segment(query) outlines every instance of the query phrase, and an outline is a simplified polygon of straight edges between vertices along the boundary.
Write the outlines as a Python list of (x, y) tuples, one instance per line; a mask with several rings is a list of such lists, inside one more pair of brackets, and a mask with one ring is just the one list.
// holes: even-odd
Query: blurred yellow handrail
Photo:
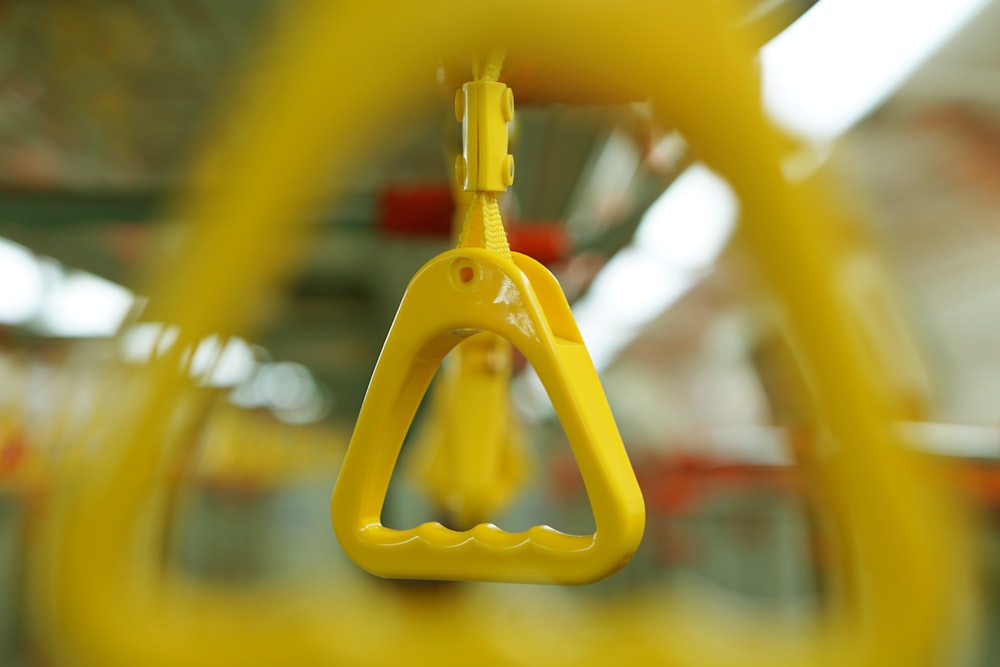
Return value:
[(52, 664), (92, 667), (208, 667), (272, 665), (500, 664), (579, 665), (629, 664), (706, 665), (923, 665), (938, 657), (961, 597), (952, 582), (963, 571), (956, 547), (959, 534), (945, 501), (885, 426), (890, 398), (878, 377), (869, 377), (841, 295), (831, 281), (836, 259), (828, 253), (826, 214), (786, 186), (779, 170), (779, 143), (761, 116), (750, 41), (723, 14), (723, 3), (668, 0), (605, 3), (511, 0), (504, 5), (428, 0), (421, 2), (303, 2), (261, 64), (261, 71), (196, 175), (197, 188), (181, 203), (176, 215), (190, 224), (179, 260), (153, 274), (149, 318), (177, 324), (192, 341), (214, 332), (249, 334), (257, 324), (253, 297), (271, 292), (284, 276), (305, 229), (296, 223), (321, 196), (321, 182), (344, 175), (392, 125), (433, 94), (428, 78), (443, 47), (466, 52), (494, 43), (588, 73), (596, 87), (608, 82), (648, 90), (659, 116), (678, 127), (706, 163), (729, 179), (743, 206), (740, 240), (782, 305), (830, 444), (814, 461), (813, 473), (830, 493), (831, 512), (845, 530), (847, 561), (856, 580), (855, 593), (817, 623), (793, 632), (787, 626), (749, 620), (740, 630), (715, 626), (716, 619), (652, 599), (590, 607), (571, 605), (556, 590), (469, 586), (442, 596), (398, 595), (368, 583), (264, 595), (215, 592), (161, 571), (156, 542), (142, 531), (157, 515), (156, 471), (173, 454), (165, 438), (170, 408), (186, 388), (168, 359), (138, 379), (128, 409), (109, 414), (105, 448), (62, 478), (32, 564), (37, 641)]

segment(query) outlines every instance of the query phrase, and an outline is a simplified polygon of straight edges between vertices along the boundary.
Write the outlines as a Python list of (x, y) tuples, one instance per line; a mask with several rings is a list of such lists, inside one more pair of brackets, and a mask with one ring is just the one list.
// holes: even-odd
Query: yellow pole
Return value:
[(348, 170), (434, 93), (428, 79), (442, 48), (468, 52), (497, 43), (587, 73), (595, 85), (647, 89), (660, 117), (678, 126), (705, 163), (726, 176), (739, 195), (744, 215), (740, 239), (781, 303), (831, 445), (816, 461), (836, 500), (830, 508), (849, 533), (845, 538), (859, 594), (825, 618), (792, 631), (785, 625), (752, 618), (736, 629), (684, 606), (684, 601), (643, 599), (597, 607), (581, 606), (554, 590), (471, 586), (444, 596), (399, 596), (364, 581), (277, 594), (227, 593), (196, 588), (173, 573), (163, 573), (141, 529), (156, 521), (157, 472), (171, 450), (166, 437), (170, 411), (186, 384), (166, 361), (150, 369), (110, 415), (100, 456), (65, 475), (36, 555), (33, 587), (39, 645), (47, 649), (54, 664), (100, 667), (248, 667), (260, 665), (517, 664), (757, 665), (918, 665), (931, 663), (942, 647), (959, 604), (957, 530), (944, 500), (887, 428), (888, 392), (867, 370), (841, 295), (831, 281), (836, 259), (827, 252), (830, 229), (824, 213), (788, 190), (779, 171), (779, 143), (761, 116), (749, 37), (733, 30), (719, 3), (678, 0), (602, 3), (512, 0), (502, 6), (429, 0), (420, 3), (308, 2), (287, 23), (197, 172), (201, 186), (180, 202), (175, 216), (190, 223), (181, 260), (154, 273), (149, 318), (178, 324), (192, 341), (211, 333), (252, 333), (257, 323), (256, 298), (279, 286), (305, 230), (297, 222), (322, 195), (321, 183)]

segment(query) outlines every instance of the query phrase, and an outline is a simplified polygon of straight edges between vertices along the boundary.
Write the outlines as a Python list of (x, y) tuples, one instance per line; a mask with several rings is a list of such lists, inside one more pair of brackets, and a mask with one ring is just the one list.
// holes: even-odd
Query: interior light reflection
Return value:
[(830, 141), (847, 130), (881, 103), (923, 62), (988, 4), (989, 0), (822, 0), (798, 20), (763, 47), (760, 52), (764, 103), (768, 112), (777, 123), (794, 134), (818, 141)]
[(51, 335), (66, 337), (107, 337), (115, 334), (123, 322), (133, 303), (133, 295), (123, 287), (92, 274), (77, 271), (68, 274), (48, 291), (35, 322), (43, 331)]
[(46, 282), (41, 266), (33, 254), (22, 246), (0, 239), (0, 295), (0, 322), (7, 324), (21, 324), (31, 319), (37, 312), (44, 297)]
[(664, 265), (676, 270), (698, 270), (711, 263), (731, 236), (738, 214), (738, 199), (727, 182), (703, 165), (695, 164), (685, 170), (645, 213), (635, 234), (635, 244)]
[(641, 221), (632, 244), (614, 256), (597, 276), (587, 294), (574, 305), (573, 312), (598, 371), (607, 367), (644, 326), (663, 312), (686, 292), (711, 266), (731, 236), (738, 216), (738, 203), (735, 195), (727, 183), (704, 165), (697, 164), (688, 168), (648, 210)]

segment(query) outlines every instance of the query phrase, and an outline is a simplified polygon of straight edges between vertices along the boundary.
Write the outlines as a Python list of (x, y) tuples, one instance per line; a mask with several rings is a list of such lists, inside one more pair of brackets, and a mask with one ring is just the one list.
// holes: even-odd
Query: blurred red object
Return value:
[(0, 447), (0, 476), (11, 475), (15, 473), (27, 454), (27, 449), (22, 438), (18, 436), (12, 438)]
[(520, 221), (507, 226), (507, 236), (512, 250), (532, 257), (543, 264), (549, 265), (567, 258), (570, 252), (571, 243), (567, 231), (561, 223), (532, 221), (528, 222)]
[(405, 236), (437, 236), (446, 238), (451, 236), (454, 205), (451, 188), (448, 183), (432, 184), (395, 185), (384, 188), (381, 194), (377, 222), (377, 230), (382, 234)]
[[(395, 185), (384, 188), (380, 197), (377, 228), (380, 233), (397, 236), (430, 236), (446, 238), (452, 236), (452, 222), (454, 214), (454, 202), (449, 184), (415, 184), (411, 185)], [(552, 264), (568, 257), (571, 245), (565, 228), (560, 222), (536, 221), (519, 221), (506, 225), (508, 239), (512, 250), (528, 255), (544, 264)]]

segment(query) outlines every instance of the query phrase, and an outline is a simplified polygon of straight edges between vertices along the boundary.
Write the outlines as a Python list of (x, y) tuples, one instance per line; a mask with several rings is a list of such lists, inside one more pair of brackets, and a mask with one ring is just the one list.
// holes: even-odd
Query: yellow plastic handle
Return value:
[[(383, 577), (480, 580), (514, 582), (575, 584), (593, 582), (620, 569), (633, 555), (643, 534), (645, 512), (642, 497), (596, 372), (557, 281), (540, 263), (514, 252), (512, 261), (484, 249), (466, 248), (445, 252), (424, 265), (408, 286), (374, 372), (331, 502), (333, 525), (342, 547), (360, 567)], [(541, 525), (520, 533), (508, 533), (490, 524), (480, 524), (467, 531), (454, 531), (432, 522), (405, 531), (383, 527), (380, 519), (385, 493), (405, 435), (433, 374), (447, 353), (459, 342), (481, 331), (492, 332), (508, 340), (530, 360), (549, 394), (576, 457), (592, 505), (596, 530), (592, 535), (569, 535)]]
[(483, 331), (457, 345), (442, 365), (434, 384), (430, 409), (416, 441), (410, 474), (439, 508), (462, 528), (483, 521), (505, 506), (524, 485), (531, 472), (532, 462), (526, 449), (522, 432), (511, 407), (509, 397), (512, 368), (512, 345), (498, 335)]

